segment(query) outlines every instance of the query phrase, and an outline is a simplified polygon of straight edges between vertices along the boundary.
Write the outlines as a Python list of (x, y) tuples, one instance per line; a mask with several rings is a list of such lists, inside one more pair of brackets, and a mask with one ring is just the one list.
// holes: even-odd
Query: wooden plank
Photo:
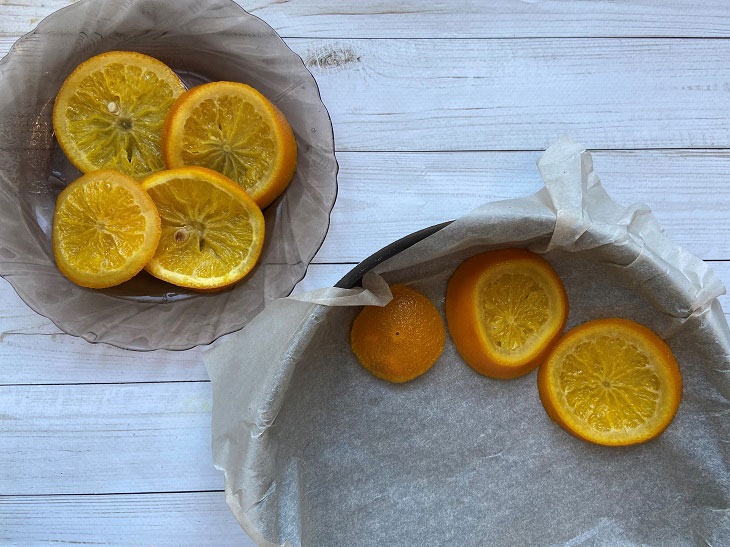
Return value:
[[(201, 354), (205, 348), (197, 348), (182, 352), (131, 352), (100, 344), (90, 344), (78, 338), (62, 334), (6, 334), (0, 335), (0, 362), (6, 364), (0, 379), (0, 385), (19, 384), (79, 384), (141, 382), (208, 381)], [(317, 272), (317, 276), (308, 274), (308, 283), (301, 287), (308, 290), (332, 285), (351, 269), (351, 264), (323, 264), (310, 266), (310, 272)], [(710, 263), (726, 285), (730, 286), (730, 261)], [(730, 296), (726, 295), (719, 299), (725, 310), (730, 312)], [(3, 315), (17, 315), (12, 307), (1, 310)]]
[(0, 384), (36, 384), (154, 382), (173, 381), (202, 381), (208, 379), (202, 360), (200, 347), (178, 352), (168, 351), (142, 352), (128, 351), (104, 344), (91, 344), (80, 338), (62, 334), (0, 334), (0, 360), (4, 365)]
[[(341, 153), (337, 154), (340, 165), (339, 192), (328, 235), (314, 261), (319, 263), (357, 262), (398, 238), (427, 226), (458, 217), (484, 202), (527, 195), (542, 187), (535, 163), (540, 152), (392, 153)], [(730, 259), (730, 227), (727, 222), (727, 212), (730, 208), (730, 188), (726, 180), (730, 167), (730, 151), (647, 150), (643, 151), (600, 151), (594, 153), (595, 166), (610, 194), (623, 205), (640, 200), (650, 205), (667, 233), (675, 241), (703, 259)], [(0, 318), (0, 332), (57, 332), (48, 324), (26, 310), (26, 315), (10, 321)], [(328, 285), (337, 280), (329, 276), (325, 282), (319, 281), (314, 266), (301, 286), (313, 287)], [(0, 294), (5, 302), (6, 291)]]
[(211, 394), (208, 382), (184, 382), (180, 383), (45, 386), (0, 386), (0, 470), (0, 495), (32, 494), (84, 494), (129, 493), (219, 490), (223, 488), (223, 475), (213, 468), (210, 446)]
[[(0, 314), (0, 362), (7, 364), (0, 376), (0, 384), (40, 384), (190, 381), (207, 381), (208, 377), (201, 357), (202, 347), (180, 352), (161, 351), (149, 352), (131, 352), (103, 344), (91, 344), (81, 339), (63, 334), (49, 321), (36, 314), (22, 302), (7, 282), (0, 280), (0, 300), (3, 304)], [(351, 264), (326, 264), (322, 265), (311, 265), (306, 276), (295, 289), (295, 293), (332, 285), (351, 269)]]
[[(357, 262), (395, 240), (419, 229), (461, 216), (476, 207), (489, 201), (525, 196), (541, 188), (542, 184), (535, 163), (541, 152), (457, 153), (342, 153), (337, 154), (340, 166), (338, 199), (332, 213), (330, 229), (321, 249), (315, 258), (317, 262)], [(628, 205), (637, 201), (645, 202), (651, 207), (668, 235), (676, 242), (704, 259), (730, 259), (730, 225), (727, 220), (730, 209), (730, 187), (727, 183), (727, 174), (730, 170), (730, 151), (706, 151), (658, 150), (653, 151), (603, 151), (593, 153), (595, 168), (610, 195), (621, 204)]]
[[(35, 312), (24, 303), (6, 280), (0, 278), (0, 301), (3, 305), (0, 309), (0, 343), (9, 334), (45, 334), (50, 335), (63, 333), (50, 320)], [(297, 285), (291, 293), (295, 294), (318, 288), (334, 285), (337, 281), (349, 271), (354, 264), (311, 264), (304, 278)]]
[(293, 295), (320, 288), (333, 286), (356, 265), (354, 262), (352, 263), (310, 264), (305, 277), (295, 288), (292, 292)]
[(11, 333), (36, 334), (57, 334), (61, 332), (50, 320), (35, 312), (22, 301), (10, 284), (4, 279), (0, 278), (0, 301), (3, 305), (0, 309), (0, 342), (4, 341), (4, 336)]
[(730, 84), (730, 40), (659, 39), (411, 40), (364, 40), (290, 39), (286, 41), (305, 61), (318, 81), (324, 102), (332, 115), (338, 150), (412, 150), (446, 151), (457, 150), (541, 150), (566, 132), (590, 148), (613, 149), (670, 147), (675, 148), (709, 148), (730, 147), (730, 102), (726, 99)]
[[(690, 0), (641, 0), (621, 2), (586, 0), (526, 2), (522, 0), (503, 0), (499, 2), (476, 2), (463, 0), (440, 3), (429, 0), (379, 0), (364, 2), (360, 0), (287, 0), (239, 0), (239, 4), (251, 13), (263, 19), (285, 37), (388, 38), (430, 38), (594, 37), (619, 36), (730, 36), (730, 19), (725, 0), (708, 0), (701, 2)], [(33, 29), (42, 17), (73, 2), (73, 0), (16, 0), (0, 4), (0, 35), (13, 36)]]
[(0, 497), (0, 542), (7, 545), (34, 545), (42, 543), (141, 545), (236, 545), (250, 547), (255, 545), (240, 528), (225, 502), (223, 492), (197, 492), (193, 493), (128, 495)]
[(603, 149), (672, 147), (677, 148), (730, 147), (730, 107), (728, 102), (730, 41), (722, 40), (627, 39), (447, 40), (346, 40), (290, 39), (286, 42), (302, 57), (317, 79), (324, 101), (333, 119), (338, 150), (541, 150), (566, 132), (590, 148)]
[(691, 0), (671, 0), (663, 2), (653, 0), (621, 1), (572, 0), (568, 2), (557, 0), (527, 1), (523, 0), (435, 2), (431, 0), (379, 0), (364, 2), (360, 0), (299, 0), (283, 2), (276, 0), (240, 1), (244, 7), (273, 26), (282, 36), (412, 38), (439, 37), (443, 38), (488, 37), (508, 38), (524, 36), (532, 37), (669, 36), (730, 36), (730, 20), (726, 2), (715, 0), (698, 3)]
[(443, 40), (287, 39), (287, 43), (300, 54), (317, 79), (325, 103), (333, 119), (338, 150), (365, 151), (541, 150), (566, 132), (592, 149), (689, 148), (730, 148), (730, 104), (726, 98), (730, 85), (730, 41), (694, 39), (623, 39)]
[[(542, 184), (535, 164), (540, 152), (392, 153), (341, 153), (337, 154), (340, 165), (338, 198), (332, 215), (329, 233), (314, 261), (319, 263), (357, 262), (396, 239), (424, 227), (458, 217), (484, 202), (527, 195), (539, 189)], [(650, 205), (667, 233), (675, 241), (703, 259), (730, 259), (730, 227), (726, 221), (730, 203), (730, 188), (726, 180), (730, 167), (730, 151), (647, 150), (643, 151), (600, 151), (594, 153), (595, 166), (610, 194), (623, 205), (640, 200)], [(19, 317), (17, 324), (0, 323), (0, 332), (26, 328)], [(36, 328), (33, 318), (27, 328)]]
[(33, 0), (21, 0), (19, 1), (3, 1), (0, 5), (0, 36), (17, 38), (17, 37), (34, 29), (42, 19), (55, 11), (73, 3), (73, 1), (61, 0), (45, 0), (41, 1)]

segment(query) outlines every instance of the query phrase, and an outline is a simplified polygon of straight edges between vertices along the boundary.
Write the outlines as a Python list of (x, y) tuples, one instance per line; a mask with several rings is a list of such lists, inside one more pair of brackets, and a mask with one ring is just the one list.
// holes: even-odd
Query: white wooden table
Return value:
[[(670, 237), (713, 265), (722, 279), (730, 280), (730, 9), (727, 0), (452, 0), (240, 0), (242, 6), (271, 24), (312, 70), (334, 122), (339, 167), (339, 194), (325, 242), (297, 291), (333, 284), (357, 262), (389, 242), (417, 229), (459, 216), (484, 201), (527, 195), (541, 186), (534, 161), (550, 142), (565, 133), (594, 150), (595, 165), (608, 191), (620, 202), (644, 201), (652, 207)], [(87, 543), (205, 545), (250, 544), (224, 503), (222, 475), (212, 467), (210, 448), (210, 388), (200, 351), (136, 353), (74, 339), (25, 306), (4, 279), (0, 281), (0, 544)], [(0, 55), (44, 16), (70, 2), (66, 0), (0, 0)]]

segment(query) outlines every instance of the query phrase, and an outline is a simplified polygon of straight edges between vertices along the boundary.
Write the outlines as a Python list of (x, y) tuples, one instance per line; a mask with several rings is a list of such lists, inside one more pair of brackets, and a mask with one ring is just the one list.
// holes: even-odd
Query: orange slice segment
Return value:
[(588, 322), (571, 330), (557, 343), (538, 372), (538, 386), (541, 400), (549, 416), (568, 432), (584, 440), (601, 445), (628, 445), (644, 442), (657, 436), (669, 425), (677, 411), (681, 396), (682, 382), (678, 365), (669, 347), (651, 330), (635, 322), (623, 319), (601, 319)]
[(115, 51), (93, 57), (78, 66), (65, 81), (56, 98), (53, 114), (53, 125), (59, 144), (70, 161), (83, 173), (103, 169), (115, 169), (138, 179), (164, 168), (160, 142), (165, 115), (175, 100), (185, 89), (181, 81), (171, 69), (157, 59), (135, 52)]
[(53, 224), (53, 246), (56, 262), (61, 272), (77, 285), (93, 288), (111, 287), (128, 280), (138, 273), (154, 253), (160, 238), (160, 218), (152, 200), (133, 179), (115, 171), (98, 171), (82, 176), (67, 187), (57, 199)]
[(230, 82), (213, 82), (189, 90), (176, 101), (168, 114), (163, 132), (162, 146), (166, 165), (170, 168), (189, 166), (201, 166), (217, 171), (239, 184), (262, 209), (284, 191), (293, 177), (296, 168), (297, 148), (292, 130), (283, 114), (258, 91), (242, 83)]
[(431, 368), (443, 351), (445, 339), (445, 328), (440, 314), (430, 300), (418, 291), (403, 285), (392, 285), (391, 290), (393, 298), (385, 307), (369, 306), (364, 307), (355, 320), (351, 330), (351, 348), (363, 367), (378, 378), (397, 383), (409, 381), (421, 375)]
[(219, 173), (199, 167), (190, 167), (159, 172), (145, 179), (142, 183), (159, 210), (162, 224), (162, 233), (157, 251), (144, 269), (154, 276), (179, 286), (197, 289), (219, 289), (239, 281), (254, 267), (262, 250), (265, 229), (264, 218), (259, 208), (240, 187)]
[(523, 249), (505, 249), (485, 253), (471, 257), (458, 267), (447, 285), (446, 314), (450, 333), (458, 351), (467, 363), (479, 373), (496, 378), (512, 378), (528, 373), (538, 365), (564, 328), (568, 312), (568, 303), (564, 288), (558, 276), (545, 260)]

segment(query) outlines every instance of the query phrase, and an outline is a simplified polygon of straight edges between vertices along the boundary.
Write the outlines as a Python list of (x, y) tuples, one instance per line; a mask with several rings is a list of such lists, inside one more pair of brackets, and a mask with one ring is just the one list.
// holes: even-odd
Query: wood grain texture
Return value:
[(675, 148), (730, 147), (730, 107), (727, 99), (730, 88), (730, 41), (720, 40), (571, 39), (505, 40), (351, 40), (291, 39), (286, 41), (305, 61), (319, 83), (323, 100), (333, 117), (337, 150), (541, 150), (566, 132), (589, 148), (603, 149), (671, 147)]
[[(521, 197), (538, 190), (542, 185), (535, 163), (541, 152), (387, 153), (341, 153), (337, 155), (340, 166), (338, 198), (332, 213), (330, 229), (322, 247), (314, 259), (315, 263), (358, 262), (382, 247), (407, 234), (427, 226), (455, 218), (488, 201)], [(715, 260), (730, 258), (730, 226), (726, 220), (730, 207), (730, 151), (706, 150), (649, 150), (645, 151), (601, 151), (593, 153), (595, 168), (609, 194), (624, 206), (640, 200), (651, 207), (667, 234), (677, 243), (704, 259)], [(0, 318), (0, 332), (8, 332), (8, 326), (16, 333), (28, 328), (53, 329), (32, 315), (7, 321)], [(301, 286), (309, 283), (311, 271)]]
[[(340, 192), (326, 241), (296, 292), (334, 284), (356, 262), (406, 233), (461, 215), (485, 201), (523, 196), (541, 187), (534, 161), (551, 140), (567, 132), (590, 148), (613, 149), (594, 153), (595, 164), (607, 190), (619, 203), (648, 202), (671, 238), (705, 259), (729, 259), (730, 151), (696, 149), (730, 147), (730, 41), (730, 28), (730, 11), (725, 0), (524, 1), (338, 0), (239, 0), (241, 5), (273, 26), (314, 73), (334, 122), (340, 167)], [(210, 387), (199, 349), (183, 352), (132, 353), (70, 337), (25, 306), (5, 281), (0, 281), (0, 493), (0, 543), (25, 545), (43, 543), (115, 543), (159, 545), (251, 545), (224, 504), (222, 475), (212, 467), (210, 448)], [(44, 16), (74, 0), (0, 0), (0, 55)], [(713, 262), (720, 278), (730, 282), (730, 262)], [(697, 150), (646, 150), (657, 148), (693, 148)]]
[[(541, 152), (385, 153), (353, 153), (341, 152), (337, 155), (340, 166), (338, 198), (332, 213), (330, 228), (322, 247), (314, 259), (315, 263), (358, 262), (389, 243), (421, 228), (455, 218), (488, 201), (521, 197), (538, 190), (542, 185), (535, 163)], [(730, 209), (730, 151), (706, 150), (647, 150), (643, 151), (601, 151), (593, 153), (595, 167), (606, 189), (615, 200), (626, 206), (639, 200), (650, 206), (668, 235), (677, 243), (704, 259), (719, 260), (730, 258), (730, 225), (727, 220)], [(55, 328), (28, 311), (25, 315), (12, 318), (0, 318), (0, 332), (58, 332)], [(309, 272), (301, 287), (317, 279), (316, 268)]]
[[(708, 0), (701, 2), (690, 0), (637, 0), (633, 1), (555, 0), (527, 1), (523, 0), (481, 1), (457, 0), (446, 1), (422, 0), (376, 0), (364, 2), (360, 0), (238, 0), (243, 8), (266, 21), (284, 37), (445, 38), (577, 37), (640, 36), (730, 37), (730, 18), (725, 0)], [(14, 0), (0, 2), (0, 35), (12, 36), (29, 31), (45, 16), (73, 2), (73, 0)]]
[[(287, 43), (303, 58), (320, 85), (323, 100), (333, 118), (337, 150), (366, 151), (542, 150), (566, 132), (589, 148), (604, 149), (685, 148), (730, 148), (730, 64), (730, 41), (694, 39), (630, 39), (443, 40), (287, 39)], [(6, 51), (12, 40), (0, 41)]]
[(210, 446), (211, 394), (208, 382), (185, 382), (179, 383), (118, 385), (18, 386), (0, 386), (0, 470), (0, 495), (31, 494), (84, 494), (166, 492), (223, 489), (223, 475), (213, 468)]
[(455, 0), (450, 1), (416, 0), (389, 1), (332, 0), (241, 0), (240, 4), (249, 11), (265, 20), (283, 36), (346, 37), (397, 37), (418, 38), (439, 37), (443, 38), (486, 37), (510, 38), (517, 36), (549, 37), (604, 36), (730, 36), (730, 23), (726, 4), (720, 0), (697, 3), (690, 0), (650, 0), (599, 2), (588, 0), (551, 0), (529, 1), (523, 0), (485, 1)]
[(3, 334), (0, 343), (0, 362), (4, 363), (1, 384), (36, 384), (153, 382), (176, 381), (199, 381), (208, 379), (202, 360), (200, 347), (180, 352), (165, 351), (145, 352), (132, 352), (103, 344), (91, 344), (80, 338), (61, 333), (57, 334)]
[[(489, 201), (527, 196), (543, 186), (535, 163), (541, 152), (461, 153), (342, 153), (337, 155), (340, 166), (338, 198), (333, 211), (331, 225), (323, 246), (315, 258), (317, 262), (359, 261), (398, 238), (425, 227), (459, 217), (476, 207)], [(730, 225), (727, 220), (730, 209), (730, 151), (660, 151), (601, 151), (593, 154), (595, 168), (609, 194), (619, 203), (625, 205), (640, 201), (651, 207), (665, 231), (675, 242), (704, 259), (730, 259)]]
[[(63, 333), (50, 320), (35, 312), (24, 303), (6, 280), (0, 278), (0, 301), (2, 305), (0, 309), (0, 343), (9, 335), (16, 335), (41, 334), (50, 335)], [(333, 285), (351, 269), (354, 264), (342, 263), (344, 264), (310, 264), (305, 277), (293, 288), (292, 295), (317, 288)], [(185, 352), (169, 352), (176, 356)]]
[(255, 545), (240, 528), (228, 508), (222, 492), (196, 492), (196, 493), (83, 496), (50, 496), (0, 497), (0, 543), (17, 545), (58, 544), (104, 544), (127, 545), (184, 545), (217, 546), (232, 545), (251, 547)]
[[(0, 279), (0, 300), (3, 304), (0, 310), (0, 362), (4, 365), (0, 381), (0, 385), (19, 384), (80, 384), (136, 382), (207, 381), (208, 377), (202, 358), (205, 346), (182, 351), (131, 352), (103, 344), (91, 344), (79, 338), (63, 334), (49, 321), (36, 314), (22, 302), (7, 282)], [(310, 265), (307, 275), (296, 287), (294, 293), (333, 285), (352, 268), (351, 264)], [(3, 407), (0, 403), (0, 413)]]
[[(90, 344), (81, 339), (63, 334), (44, 334), (32, 333), (18, 334), (6, 333), (0, 335), (0, 363), (4, 364), (0, 385), (25, 384), (35, 385), (38, 390), (42, 384), (84, 384), (150, 382), (208, 382), (208, 377), (202, 358), (204, 347), (181, 352), (160, 351), (143, 353), (126, 351), (101, 344)], [(332, 285), (351, 269), (351, 264), (325, 264), (310, 266), (310, 275), (304, 280), (308, 282), (298, 292)], [(730, 283), (730, 262), (712, 262), (711, 265), (726, 284)], [(16, 306), (5, 307), (0, 317), (5, 315), (18, 316), (23, 305), (19, 300)], [(727, 313), (730, 309), (730, 296), (726, 295), (719, 299)], [(4, 303), (13, 301), (4, 297), (4, 293), (12, 291), (9, 287), (0, 294)], [(7, 283), (1, 282), (0, 287), (6, 287)], [(74, 415), (70, 415), (69, 420), (75, 420)], [(0, 404), (0, 414), (4, 407)]]

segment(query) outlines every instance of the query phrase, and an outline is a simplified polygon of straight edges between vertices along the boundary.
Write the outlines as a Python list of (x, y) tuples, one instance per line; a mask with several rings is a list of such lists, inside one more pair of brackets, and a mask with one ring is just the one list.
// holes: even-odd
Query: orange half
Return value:
[(538, 366), (565, 326), (568, 313), (567, 297), (561, 281), (550, 265), (541, 257), (522, 249), (504, 249), (476, 255), (465, 261), (457, 268), (448, 284), (446, 300), (446, 313), (449, 331), (457, 349), (466, 362), (476, 371), (490, 377), (506, 379), (524, 375)]
[(437, 360), (443, 351), (445, 340), (445, 330), (442, 317), (431, 301), (421, 293), (405, 285), (391, 285), (393, 299), (385, 307), (365, 306), (354, 321), (350, 338), (352, 350), (364, 368), (377, 377), (392, 382), (400, 383), (412, 380), (428, 371)]

